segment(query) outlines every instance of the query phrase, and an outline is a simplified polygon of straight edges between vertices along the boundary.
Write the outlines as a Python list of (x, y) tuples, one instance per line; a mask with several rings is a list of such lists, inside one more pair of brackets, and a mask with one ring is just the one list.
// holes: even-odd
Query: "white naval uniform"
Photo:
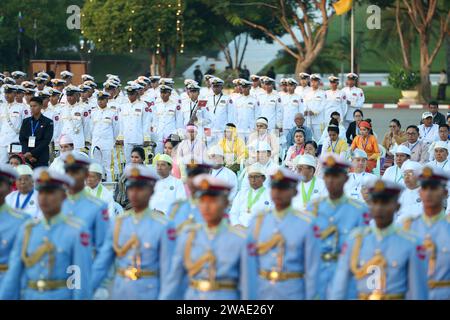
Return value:
[(168, 211), (172, 204), (178, 201), (187, 199), (185, 188), (181, 180), (171, 175), (163, 179), (158, 180), (155, 186), (154, 194), (152, 196), (149, 203), (149, 208), (160, 211), (167, 215), (170, 213)]
[(426, 125), (422, 124), (418, 126), (419, 130), (419, 134), (420, 138), (419, 139), (423, 141), (425, 143), (430, 144), (432, 143), (440, 140), (439, 135), (439, 125), (433, 123), (431, 127), (426, 127), (424, 126)]
[(310, 86), (306, 86), (304, 87), (299, 85), (295, 88), (294, 93), (298, 95), (303, 98), (306, 94), (307, 93), (311, 90), (311, 88)]
[(186, 131), (185, 129), (189, 122), (194, 112), (196, 113), (197, 120), (195, 123), (198, 129), (199, 138), (202, 138), (204, 134), (204, 128), (210, 125), (212, 120), (211, 119), (211, 115), (206, 105), (203, 107), (198, 107), (199, 102), (203, 99), (199, 99), (196, 101), (192, 101), (191, 99), (187, 99), (182, 101), (181, 108), (181, 117), (182, 119), (181, 126), (178, 126), (178, 131), (182, 136), (186, 136)]
[(15, 102), (11, 103), (12, 104), (5, 102), (0, 105), (0, 163), (4, 164), (8, 162), (8, 156), (9, 148), (10, 144), (15, 143), (19, 143), (19, 134), (22, 123), (24, 119), (30, 116), (27, 108), (25, 104)]
[(108, 212), (111, 219), (115, 216), (115, 203), (113, 193), (106, 187), (104, 187), (100, 182), (95, 188), (91, 188), (88, 186), (85, 187), (85, 189), (88, 193), (97, 198), (108, 204)]
[(157, 145), (155, 152), (158, 153), (162, 153), (164, 148), (164, 140), (171, 134), (177, 133), (177, 129), (183, 127), (183, 119), (180, 105), (169, 99), (166, 103), (159, 99), (158, 98), (153, 108), (152, 127), (152, 133), (154, 134)]
[(295, 94), (285, 94), (281, 96), (282, 112), (283, 112), (282, 119), (282, 124), (283, 134), (285, 138), (288, 133), (295, 125), (295, 115), (300, 112), (302, 113), (304, 112), (303, 99), (299, 95)]
[(88, 110), (86, 110), (84, 105), (79, 103), (75, 103), (74, 105), (66, 104), (62, 105), (60, 113), (61, 129), (60, 135), (57, 140), (59, 140), (62, 135), (67, 135), (71, 137), (74, 143), (74, 147), (75, 151), (80, 151), (85, 148), (85, 142), (90, 140), (90, 118)]
[(350, 87), (346, 86), (342, 90), (348, 102), (347, 105), (348, 106), (347, 111), (345, 115), (345, 117), (341, 117), (345, 122), (345, 126), (348, 127), (349, 123), (353, 121), (353, 113), (356, 109), (360, 109), (362, 108), (365, 101), (365, 98), (364, 93), (362, 89), (354, 86)]
[[(239, 191), (233, 201), (231, 208), (229, 212), (229, 217), (231, 225), (241, 225), (245, 227), (248, 227), (252, 218), (257, 214), (265, 211), (274, 207), (270, 194), (270, 189), (263, 186), (261, 188), (256, 190), (252, 189), (252, 192), (250, 189), (244, 190)], [(261, 189), (264, 188), (258, 199), (251, 206), (249, 211), (249, 197), (251, 194), (251, 199), (255, 199), (256, 196)]]
[(399, 202), (401, 206), (399, 210), (395, 213), (395, 220), (402, 220), (404, 217), (420, 215), (423, 211), (423, 204), (419, 194), (420, 186), (415, 189), (405, 188), (402, 192), (399, 198)]
[(259, 95), (264, 94), (265, 92), (265, 90), (263, 88), (259, 87), (251, 87), (250, 92), (249, 92), (254, 98), (258, 99)]
[(305, 111), (311, 111), (315, 114), (313, 116), (307, 115), (305, 117), (305, 125), (310, 127), (313, 132), (313, 137), (316, 142), (320, 139), (324, 125), (324, 114), (327, 102), (326, 94), (324, 90), (320, 89), (315, 90), (311, 89), (304, 96)]
[(348, 109), (346, 96), (344, 92), (340, 89), (334, 90), (326, 90), (326, 99), (327, 97), (326, 107), (324, 115), (324, 121), (326, 124), (330, 121), (332, 112), (339, 112), (341, 119), (344, 119)]
[(375, 179), (377, 177), (376, 176), (370, 173), (365, 172), (359, 173), (351, 172), (353, 173), (348, 173), (349, 178), (348, 179), (344, 186), (344, 191), (347, 196), (351, 198), (365, 202), (363, 197), (362, 196), (361, 192), (363, 181), (365, 177), (371, 177)]
[[(29, 194), (22, 194), (17, 190), (8, 194), (5, 199), (6, 204), (7, 204), (11, 207), (24, 212), (28, 214), (35, 219), (42, 218), (43, 216), (38, 203), (38, 193), (36, 190), (32, 190), (32, 194), (27, 204), (22, 208), (28, 195)], [(17, 204), (17, 196), (19, 196), (19, 200)], [(18, 204), (18, 206), (15, 205)]]
[(401, 168), (399, 168), (395, 163), (394, 165), (386, 169), (382, 177), (382, 180), (389, 181), (396, 183), (404, 187), (405, 187), (403, 174)]
[(247, 141), (250, 134), (255, 128), (256, 113), (258, 106), (258, 102), (256, 98), (251, 95), (246, 96), (242, 95), (237, 99), (235, 100), (236, 116), (236, 123), (235, 123), (239, 137)]
[(224, 136), (223, 135), (226, 123), (235, 123), (235, 110), (234, 101), (228, 96), (222, 93), (218, 95), (214, 95), (209, 96), (207, 104), (211, 117), (212, 122), (211, 125), (211, 135), (210, 142), (212, 146), (217, 141)]
[(124, 153), (127, 164), (131, 162), (131, 151), (134, 146), (143, 146), (144, 141), (150, 141), (150, 129), (152, 121), (152, 109), (143, 101), (137, 100), (132, 103), (129, 101), (125, 104), (122, 105), (119, 114), (119, 134), (117, 138), (119, 140), (123, 140), (124, 144)]
[[(114, 146), (119, 132), (119, 124), (117, 112), (113, 109), (107, 107), (103, 108), (97, 107), (91, 114), (92, 142), (90, 152), (90, 156), (103, 166), (106, 176), (106, 180), (109, 182), (113, 180), (113, 175), (111, 171), (111, 166)], [(114, 173), (115, 176), (118, 173)]]
[(236, 175), (233, 171), (226, 167), (222, 167), (218, 169), (212, 169), (211, 174), (212, 176), (222, 180), (226, 182), (230, 185), (232, 186), (232, 188), (230, 192), (228, 197), (230, 201), (234, 198), (237, 193), (238, 185), (238, 180)]
[(208, 99), (209, 96), (214, 95), (212, 88), (202, 87), (201, 88), (199, 94), (199, 99)]
[[(297, 188), (297, 195), (293, 198), (292, 203), (293, 208), (297, 210), (301, 210), (301, 211), (305, 210), (308, 204), (312, 201), (321, 197), (327, 196), (328, 194), (325, 183), (320, 177), (315, 176), (313, 179), (307, 182), (303, 182), (298, 183)], [(305, 203), (303, 199), (302, 186), (304, 189), (306, 198), (308, 196), (309, 188), (312, 188), (312, 183), (315, 178), (314, 186), (311, 192), (310, 200)]]
[(43, 110), (42, 108), (41, 114), (50, 119), (53, 120), (54, 128), (52, 141), (56, 141), (56, 139), (60, 136), (61, 126), (60, 115), (58, 110), (49, 104), (47, 108), (48, 109)]
[(269, 95), (266, 91), (262, 94), (258, 95), (258, 101), (259, 105), (255, 114), (256, 118), (263, 117), (268, 118), (268, 129), (271, 130), (276, 127), (281, 128), (282, 126), (283, 110), (281, 102), (281, 99), (279, 95), (276, 91), (272, 91)]

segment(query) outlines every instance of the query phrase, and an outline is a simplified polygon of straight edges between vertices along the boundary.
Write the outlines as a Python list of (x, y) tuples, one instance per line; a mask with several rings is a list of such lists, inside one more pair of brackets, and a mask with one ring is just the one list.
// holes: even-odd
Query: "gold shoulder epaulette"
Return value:
[(152, 210), (149, 215), (150, 215), (151, 218), (159, 222), (164, 225), (167, 225), (168, 221), (169, 221), (167, 217), (162, 212), (154, 210)]
[(242, 238), (246, 238), (246, 228), (242, 226), (235, 226), (229, 225), (228, 228), (229, 231), (233, 233)]
[(27, 214), (23, 212), (9, 206), (7, 208), (7, 212), (12, 216), (19, 219), (25, 219), (29, 216)]
[(372, 230), (369, 226), (360, 226), (362, 227), (357, 227), (352, 230), (350, 234), (350, 238), (353, 239), (360, 235), (364, 237), (370, 234)]
[(421, 216), (413, 216), (409, 217), (405, 218), (405, 219), (402, 224), (403, 230), (409, 231), (411, 227), (412, 222)]
[(294, 215), (299, 218), (309, 223), (311, 223), (314, 218), (314, 217), (310, 212), (306, 211), (293, 210)]
[(357, 207), (358, 209), (363, 207), (364, 205), (364, 203), (362, 201), (352, 198), (349, 197), (347, 198), (349, 203)]

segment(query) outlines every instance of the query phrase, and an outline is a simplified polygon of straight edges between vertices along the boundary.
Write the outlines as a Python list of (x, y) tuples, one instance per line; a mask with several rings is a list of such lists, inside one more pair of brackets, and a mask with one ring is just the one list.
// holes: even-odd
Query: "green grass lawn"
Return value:
[[(374, 86), (370, 87), (361, 87), (364, 91), (366, 103), (384, 103), (389, 104), (398, 102), (399, 98), (401, 98), (401, 90), (395, 89), (389, 86), (383, 87), (377, 87)], [(441, 104), (450, 104), (450, 86), (447, 86), (446, 95), (446, 101), (440, 101)], [(435, 100), (437, 93), (437, 86), (432, 86), (432, 96)]]

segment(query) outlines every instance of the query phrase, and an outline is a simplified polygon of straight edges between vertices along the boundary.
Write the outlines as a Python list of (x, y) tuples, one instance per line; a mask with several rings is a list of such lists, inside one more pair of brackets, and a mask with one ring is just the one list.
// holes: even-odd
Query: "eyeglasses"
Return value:
[(413, 135), (418, 135), (418, 133), (416, 132), (408, 132), (405, 134), (410, 135), (412, 136)]

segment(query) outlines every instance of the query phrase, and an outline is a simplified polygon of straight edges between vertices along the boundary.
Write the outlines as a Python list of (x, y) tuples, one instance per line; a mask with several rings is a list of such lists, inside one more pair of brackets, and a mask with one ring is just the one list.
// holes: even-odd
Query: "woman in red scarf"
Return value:
[(295, 170), (295, 165), (293, 164), (293, 160), (299, 155), (303, 155), (304, 153), (305, 141), (305, 133), (303, 130), (299, 129), (295, 131), (294, 136), (294, 145), (293, 145), (288, 149), (285, 160), (285, 166), (291, 168), (289, 169)]
[(378, 142), (376, 138), (371, 132), (371, 124), (367, 121), (361, 121), (359, 124), (359, 128), (360, 130), (359, 135), (355, 137), (352, 143), (351, 147), (352, 151), (357, 148), (363, 150), (367, 153), (368, 159), (366, 170), (366, 172), (371, 173), (374, 168), (376, 167), (378, 158), (380, 157), (380, 151), (378, 146)]

